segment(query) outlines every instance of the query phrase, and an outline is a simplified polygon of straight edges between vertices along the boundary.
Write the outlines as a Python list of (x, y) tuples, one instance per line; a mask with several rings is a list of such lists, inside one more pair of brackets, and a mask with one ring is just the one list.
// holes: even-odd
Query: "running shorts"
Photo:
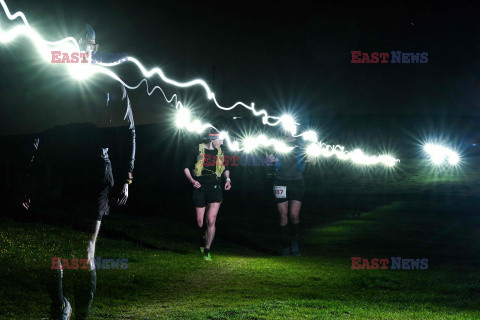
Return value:
[(202, 184), (202, 186), (193, 190), (193, 198), (195, 207), (201, 208), (205, 206), (210, 203), (221, 203), (223, 199), (222, 194), (221, 186), (217, 184)]
[(286, 201), (293, 200), (302, 201), (304, 196), (304, 179), (298, 180), (285, 180), (275, 179), (274, 183), (273, 192), (276, 203), (281, 203)]

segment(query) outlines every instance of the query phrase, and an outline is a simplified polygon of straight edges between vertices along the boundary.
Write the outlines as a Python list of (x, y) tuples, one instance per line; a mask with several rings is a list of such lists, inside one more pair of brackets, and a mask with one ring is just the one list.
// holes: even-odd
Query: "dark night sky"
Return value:
[[(480, 74), (478, 59), (480, 51), (480, 6), (477, 1), (428, 4), (420, 1), (414, 4), (398, 1), (387, 3), (383, 1), (340, 5), (294, 1), (279, 1), (263, 4), (256, 2), (224, 2), (220, 5), (206, 2), (114, 1), (19, 1), (6, 1), (12, 12), (19, 10), (24, 12), (32, 25), (53, 40), (69, 35), (77, 35), (83, 22), (88, 22), (95, 28), (101, 51), (125, 51), (143, 61), (147, 67), (161, 66), (169, 77), (182, 81), (201, 76), (212, 85), (219, 101), (226, 106), (240, 100), (249, 103), (254, 101), (258, 107), (266, 106), (273, 115), (286, 110), (301, 110), (309, 115), (336, 114), (383, 114), (398, 113), (478, 115)], [(33, 63), (35, 53), (26, 39), (22, 38), (7, 46), (0, 46), (1, 65), (0, 72), (0, 134), (33, 132), (69, 122), (95, 122), (97, 113), (78, 106), (77, 85), (68, 78), (59, 77), (59, 73), (48, 64), (41, 67)], [(352, 49), (367, 52), (429, 52), (428, 64), (350, 64)], [(137, 124), (160, 121), (170, 108), (158, 95), (147, 99), (142, 90), (131, 94)], [(177, 92), (185, 99), (210, 110), (215, 107), (199, 98), (199, 90), (177, 90), (171, 86), (161, 85), (171, 94)], [(123, 78), (133, 84), (142, 79), (132, 66), (119, 70)], [(3, 27), (9, 24), (2, 13), (0, 22)]]

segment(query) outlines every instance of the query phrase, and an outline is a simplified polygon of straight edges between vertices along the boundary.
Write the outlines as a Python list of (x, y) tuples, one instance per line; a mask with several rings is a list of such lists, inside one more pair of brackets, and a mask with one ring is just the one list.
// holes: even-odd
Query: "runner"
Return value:
[[(75, 258), (88, 258), (88, 275), (83, 271), (81, 276), (75, 277), (85, 282), (74, 288), (75, 296), (76, 319), (87, 319), (96, 289), (95, 247), (103, 216), (109, 214), (111, 196), (114, 180), (112, 165), (109, 154), (109, 147), (125, 161), (121, 169), (120, 182), (122, 186), (120, 198), (116, 200), (117, 204), (125, 205), (129, 194), (129, 186), (132, 182), (136, 147), (136, 137), (132, 111), (125, 87), (114, 84), (114, 89), (106, 91), (106, 121), (103, 125), (116, 128), (99, 130), (95, 125), (89, 124), (62, 126), (45, 131), (33, 140), (34, 153), (29, 163), (27, 177), (31, 189), (34, 184), (45, 197), (50, 199), (57, 189), (61, 189), (61, 195), (54, 196), (56, 207), (64, 209), (60, 216), (52, 218), (55, 223), (61, 221), (68, 226), (78, 226), (87, 231), (83, 246), (85, 256)], [(52, 301), (52, 318), (57, 319), (70, 319), (72, 312), (72, 306), (63, 294), (63, 273), (61, 260), (53, 262), (61, 268), (52, 270), (55, 274), (49, 289)], [(99, 48), (95, 42), (95, 31), (87, 24), (85, 37), (79, 41), (82, 51), (88, 52), (90, 57)], [(121, 144), (118, 140), (116, 130), (127, 130), (130, 136)], [(31, 210), (32, 201), (31, 192), (27, 192), (23, 204), (25, 210)], [(93, 108), (98, 106), (83, 99), (88, 99), (83, 97), (78, 104)], [(59, 248), (68, 241), (64, 238), (59, 244)], [(125, 146), (124, 150), (120, 145)]]
[(184, 172), (187, 178), (192, 184), (194, 188), (193, 193), (193, 198), (196, 209), (197, 224), (203, 230), (203, 242), (200, 249), (203, 254), (204, 259), (208, 261), (212, 260), (210, 253), (212, 244), (215, 234), (215, 224), (217, 215), (222, 201), (221, 178), (222, 174), (226, 177), (225, 190), (231, 190), (230, 171), (225, 169), (224, 154), (221, 147), (223, 142), (218, 131), (212, 128), (209, 132), (208, 137), (204, 143), (200, 143), (187, 157), (184, 163)]
[[(284, 132), (284, 140), (287, 145), (295, 148), (290, 152), (285, 154), (267, 155), (267, 158), (270, 163), (275, 163), (276, 169), (276, 173), (273, 190), (276, 204), (280, 217), (280, 227), (282, 242), (282, 256), (299, 256), (301, 253), (299, 247), (299, 242), (301, 233), (300, 222), (300, 211), (304, 193), (304, 183), (303, 172), (305, 168), (305, 161), (302, 147), (300, 139), (296, 139), (286, 132)], [(290, 217), (291, 231), (288, 226)]]

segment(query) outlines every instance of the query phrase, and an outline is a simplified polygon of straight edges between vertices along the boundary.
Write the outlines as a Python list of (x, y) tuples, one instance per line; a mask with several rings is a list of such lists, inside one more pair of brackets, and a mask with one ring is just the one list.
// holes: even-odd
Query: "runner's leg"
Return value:
[(198, 227), (203, 228), (204, 223), (205, 207), (196, 207), (196, 213), (197, 223)]
[(48, 282), (47, 287), (51, 300), (51, 316), (54, 318), (58, 318), (61, 314), (63, 304), (64, 300), (63, 289), (63, 267), (61, 263), (61, 259), (55, 260), (56, 266), (60, 269), (49, 270), (49, 275), (47, 280)]
[(292, 224), (297, 225), (300, 223), (300, 215), (299, 215), (301, 207), (302, 202), (297, 200), (291, 200), (290, 199), (289, 204), (290, 222), (291, 220)]
[[(95, 221), (93, 232), (88, 242), (87, 247), (88, 269), (80, 274), (81, 280), (82, 286), (77, 287), (77, 293), (76, 295), (79, 299), (78, 303), (76, 303), (77, 307), (77, 319), (88, 319), (90, 310), (93, 300), (96, 289), (97, 279), (95, 261), (95, 251), (96, 243), (101, 225), (101, 221)], [(86, 271), (89, 274), (85, 274)]]
[(280, 215), (280, 226), (283, 227), (288, 225), (288, 213), (289, 201), (283, 201), (285, 202), (277, 203), (277, 207)]
[(290, 219), (292, 223), (292, 231), (293, 233), (292, 238), (292, 242), (291, 246), (292, 250), (292, 255), (296, 256), (300, 255), (299, 244), (301, 232), (300, 225), (300, 217), (301, 201), (295, 200), (291, 200), (290, 203)]
[(200, 250), (203, 252), (205, 245), (207, 234), (207, 229), (204, 222), (205, 220), (205, 213), (206, 207), (196, 207), (196, 212), (197, 224), (203, 234), (202, 236), (202, 240), (200, 244)]
[(216, 219), (220, 206), (221, 203), (215, 202), (216, 203), (211, 203), (207, 205), (207, 215), (206, 219), (207, 227), (207, 234), (205, 247), (208, 251), (209, 250), (213, 241), (215, 235), (216, 227), (215, 228)]
[(282, 251), (282, 255), (286, 256), (290, 254), (290, 237), (288, 227), (288, 213), (289, 201), (285, 201), (283, 202), (277, 203), (277, 207), (280, 215), (280, 225), (281, 239)]

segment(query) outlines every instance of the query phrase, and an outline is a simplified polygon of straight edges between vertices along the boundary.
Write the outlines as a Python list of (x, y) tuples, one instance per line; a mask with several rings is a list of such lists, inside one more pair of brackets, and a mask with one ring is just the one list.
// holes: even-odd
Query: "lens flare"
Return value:
[(222, 131), (221, 133), (220, 131), (219, 138), (221, 140), (226, 140), (228, 136), (228, 132), (224, 131)]
[(297, 124), (292, 116), (288, 115), (283, 115), (280, 119), (281, 124), (285, 131), (292, 133), (292, 135), (295, 135), (297, 131)]
[(433, 164), (437, 165), (441, 165), (445, 163), (449, 163), (451, 165), (457, 165), (460, 160), (458, 153), (441, 145), (435, 144), (424, 144), (424, 151), (429, 155), (431, 160)]
[(176, 124), (179, 129), (187, 128), (190, 123), (190, 112), (188, 109), (184, 108), (180, 108), (177, 113), (176, 116)]
[(84, 80), (91, 77), (91, 76), (97, 72), (96, 68), (94, 65), (88, 64), (68, 64), (68, 69), (73, 77), (78, 80)]
[(303, 133), (298, 136), (302, 136), (305, 141), (317, 142), (318, 139), (317, 134), (315, 131), (307, 131)]

